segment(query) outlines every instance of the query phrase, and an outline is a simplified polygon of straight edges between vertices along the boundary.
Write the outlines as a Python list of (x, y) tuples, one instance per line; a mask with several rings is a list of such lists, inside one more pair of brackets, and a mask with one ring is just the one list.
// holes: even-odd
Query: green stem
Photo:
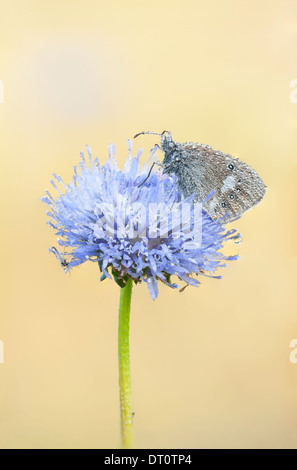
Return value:
[(120, 400), (121, 418), (122, 447), (126, 449), (131, 449), (133, 446), (133, 424), (132, 397), (131, 382), (130, 365), (129, 342), (129, 327), (132, 287), (132, 281), (130, 278), (125, 286), (121, 289), (119, 311), (118, 336), (118, 349), (119, 371)]

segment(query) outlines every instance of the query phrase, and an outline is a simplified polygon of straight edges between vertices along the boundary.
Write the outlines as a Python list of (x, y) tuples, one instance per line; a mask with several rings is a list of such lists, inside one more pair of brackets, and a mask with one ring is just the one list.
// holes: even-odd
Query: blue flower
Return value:
[(88, 161), (81, 152), (80, 170), (74, 167), (73, 181), (66, 186), (59, 175), (53, 174), (54, 178), (51, 182), (58, 194), (54, 199), (48, 191), (42, 199), (50, 207), (48, 224), (55, 229), (60, 247), (66, 247), (66, 255), (53, 247), (49, 250), (56, 255), (66, 272), (88, 260), (98, 263), (102, 274), (100, 279), (113, 278), (122, 288), (130, 277), (136, 282), (146, 282), (153, 300), (158, 296), (158, 280), (173, 288), (180, 287), (170, 279), (174, 276), (188, 285), (196, 286), (200, 283), (194, 275), (214, 276), (218, 267), (225, 267), (225, 260), (237, 259), (237, 256), (226, 257), (220, 251), (225, 241), (239, 236), (234, 229), (226, 232), (221, 220), (213, 221), (207, 213), (195, 206), (192, 197), (186, 199), (182, 196), (174, 176), (170, 176), (158, 171), (147, 176), (155, 157), (153, 151), (150, 159), (141, 169), (139, 163), (140, 151), (136, 157), (131, 156), (131, 141), (129, 141), (129, 155), (122, 171), (117, 165), (114, 145), (109, 145), (109, 158), (104, 165), (100, 165), (98, 158), (94, 159), (88, 147)]

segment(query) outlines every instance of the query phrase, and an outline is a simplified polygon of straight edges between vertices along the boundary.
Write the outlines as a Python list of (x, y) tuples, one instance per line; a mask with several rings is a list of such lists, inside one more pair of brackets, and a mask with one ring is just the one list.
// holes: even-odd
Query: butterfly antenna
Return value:
[(154, 132), (150, 131), (145, 131), (143, 132), (138, 133), (133, 137), (135, 138), (139, 136), (140, 135), (150, 134), (155, 135), (161, 136), (161, 134), (159, 133)]
[(161, 136), (165, 133), (171, 134), (170, 133), (170, 132), (166, 130), (165, 129), (162, 133), (158, 133), (150, 131), (146, 131), (138, 133), (133, 137), (135, 138), (139, 136), (139, 135), (143, 135), (148, 134)]

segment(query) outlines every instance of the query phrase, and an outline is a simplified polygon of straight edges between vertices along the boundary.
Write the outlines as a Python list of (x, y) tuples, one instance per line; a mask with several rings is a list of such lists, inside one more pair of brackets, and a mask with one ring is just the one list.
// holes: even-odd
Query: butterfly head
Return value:
[(161, 133), (158, 133), (149, 131), (145, 132), (141, 132), (135, 135), (134, 138), (138, 137), (139, 135), (143, 135), (148, 134), (157, 135), (161, 137), (161, 147), (165, 154), (172, 153), (170, 152), (176, 148), (176, 144), (172, 138), (172, 136), (171, 132), (165, 130)]
[(159, 135), (161, 135), (161, 147), (165, 155), (165, 157), (170, 154), (174, 151), (176, 147), (176, 143), (175, 142), (172, 138), (172, 134), (171, 133), (167, 131), (163, 131), (163, 133)]
[(156, 135), (160, 136), (161, 140), (161, 148), (164, 153), (164, 158), (163, 163), (166, 165), (171, 163), (172, 161), (172, 157), (176, 150), (177, 150), (178, 144), (173, 140), (171, 132), (165, 130), (161, 133), (157, 133), (149, 131), (145, 132), (142, 132), (135, 135), (134, 138), (140, 135), (149, 134)]

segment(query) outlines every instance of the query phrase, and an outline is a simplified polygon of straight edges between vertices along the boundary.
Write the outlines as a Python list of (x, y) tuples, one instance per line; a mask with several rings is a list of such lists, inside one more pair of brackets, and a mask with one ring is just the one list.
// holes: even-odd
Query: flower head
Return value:
[(59, 175), (54, 174), (53, 186), (58, 193), (56, 199), (47, 191), (42, 200), (51, 207), (48, 213), (51, 220), (47, 223), (57, 231), (59, 245), (67, 248), (67, 254), (63, 255), (55, 248), (49, 249), (55, 254), (66, 271), (87, 261), (98, 262), (102, 273), (101, 280), (112, 278), (123, 288), (128, 278), (132, 278), (135, 283), (146, 282), (153, 300), (158, 296), (158, 280), (174, 288), (180, 287), (170, 279), (174, 276), (190, 285), (198, 286), (199, 282), (195, 275), (204, 275), (213, 277), (217, 268), (226, 266), (223, 261), (238, 258), (224, 256), (220, 251), (224, 241), (238, 236), (235, 230), (225, 231), (222, 221), (213, 221), (203, 209), (193, 203), (193, 197), (184, 199), (174, 177), (154, 171), (148, 178), (154, 151), (149, 162), (141, 169), (139, 163), (140, 151), (136, 157), (131, 157), (131, 141), (129, 141), (129, 155), (122, 171), (117, 165), (114, 146), (109, 146), (109, 158), (104, 165), (100, 165), (98, 158), (94, 159), (88, 147), (88, 162), (82, 152), (78, 170), (75, 166), (73, 181), (66, 186)]

